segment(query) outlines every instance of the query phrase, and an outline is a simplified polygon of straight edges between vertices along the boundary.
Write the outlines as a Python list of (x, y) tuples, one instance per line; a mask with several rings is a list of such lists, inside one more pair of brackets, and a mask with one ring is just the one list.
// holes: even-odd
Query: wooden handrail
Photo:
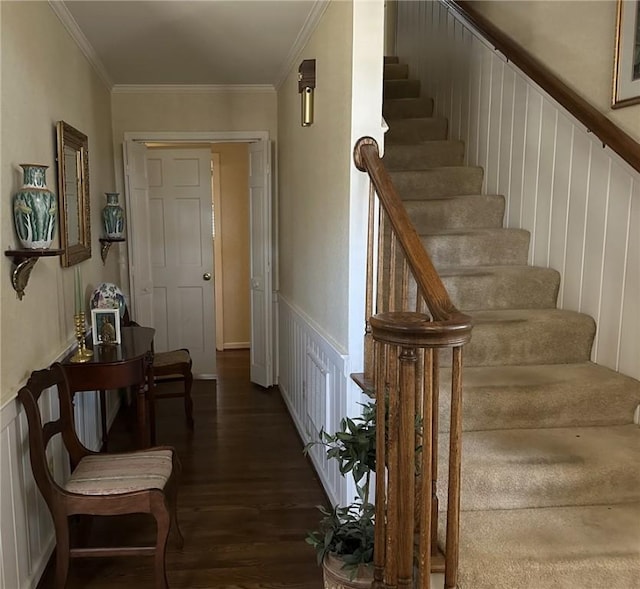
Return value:
[(491, 43), (501, 53), (566, 109), (588, 129), (636, 170), (640, 173), (640, 143), (627, 134), (614, 123), (569, 87), (539, 61), (528, 53), (525, 49), (496, 27), (475, 8), (472, 0), (445, 0), (446, 5), (460, 14), (477, 28)]
[(368, 173), (399, 242), (404, 252), (419, 289), (423, 293), (427, 305), (434, 321), (443, 323), (438, 331), (451, 333), (461, 331), (467, 331), (471, 326), (471, 318), (458, 310), (453, 304), (419, 237), (385, 166), (380, 157), (377, 142), (369, 137), (362, 137), (356, 144), (354, 150), (354, 160), (358, 169)]

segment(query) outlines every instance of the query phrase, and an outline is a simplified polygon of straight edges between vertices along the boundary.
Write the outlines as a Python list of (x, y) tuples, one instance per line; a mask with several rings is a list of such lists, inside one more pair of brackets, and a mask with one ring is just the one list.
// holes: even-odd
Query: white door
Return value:
[(271, 353), (272, 308), (271, 261), (271, 231), (269, 146), (268, 140), (249, 144), (249, 182), (251, 246), (250, 250), (251, 326), (251, 344), (250, 375), (251, 381), (265, 387), (273, 385), (273, 373)]
[(182, 148), (166, 149), (147, 150), (147, 168), (149, 192), (150, 246), (153, 283), (153, 315), (156, 332), (154, 343), (157, 352), (188, 347), (193, 361), (193, 373), (200, 378), (215, 377), (216, 367), (214, 299), (212, 222), (211, 151), (207, 148), (192, 149)]
[(149, 234), (149, 214), (148, 187), (146, 161), (146, 154), (147, 150), (144, 144), (130, 141), (124, 143), (125, 181), (127, 216), (127, 237), (129, 256), (129, 274), (132, 303), (129, 310), (132, 318), (141, 325), (153, 327), (153, 280), (151, 270), (151, 264)]

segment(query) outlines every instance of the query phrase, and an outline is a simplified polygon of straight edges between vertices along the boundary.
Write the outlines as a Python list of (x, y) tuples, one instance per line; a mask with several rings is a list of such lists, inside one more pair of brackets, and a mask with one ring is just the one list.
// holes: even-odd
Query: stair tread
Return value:
[[(639, 589), (640, 582), (640, 502), (608, 505), (507, 510), (465, 511), (461, 515), (460, 574), (459, 589), (542, 589), (547, 587), (557, 589)], [(443, 542), (445, 530), (441, 529), (439, 536)]]
[[(463, 427), (465, 431), (482, 431), (508, 428), (540, 428), (624, 425), (632, 423), (634, 412), (640, 400), (640, 382), (602, 366), (588, 361), (569, 364), (543, 364), (500, 366), (463, 366)], [(441, 412), (440, 431), (448, 431), (450, 415), (450, 397), (451, 369), (443, 366), (441, 370), (440, 407)]]
[(475, 326), (492, 323), (528, 321), (532, 322), (541, 321), (558, 321), (560, 317), (565, 317), (573, 319), (583, 319), (592, 323), (593, 319), (589, 315), (576, 311), (554, 308), (547, 309), (509, 309), (487, 310), (474, 310), (471, 314)]
[(452, 236), (461, 235), (468, 236), (472, 235), (483, 236), (514, 234), (524, 234), (529, 235), (528, 231), (524, 229), (508, 228), (501, 227), (499, 228), (475, 228), (453, 229), (444, 229), (436, 231), (430, 231), (418, 234), (424, 237), (433, 236)]
[(441, 277), (460, 276), (477, 276), (500, 273), (517, 274), (527, 273), (528, 274), (551, 274), (558, 275), (557, 271), (551, 268), (525, 265), (493, 265), (489, 266), (456, 266), (439, 268), (438, 272)]

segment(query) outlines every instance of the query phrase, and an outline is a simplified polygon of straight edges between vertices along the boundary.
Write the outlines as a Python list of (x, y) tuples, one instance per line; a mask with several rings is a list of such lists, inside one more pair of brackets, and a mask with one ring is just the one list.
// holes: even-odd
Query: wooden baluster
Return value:
[(431, 501), (431, 510), (432, 516), (431, 524), (432, 528), (431, 545), (431, 552), (434, 556), (437, 552), (438, 519), (439, 517), (439, 502), (437, 494), (438, 466), (439, 421), (439, 349), (432, 349), (431, 374), (427, 376), (431, 379), (432, 401), (432, 426), (431, 430), (432, 434), (431, 440), (432, 470), (431, 478), (432, 482)]
[(386, 244), (386, 215), (379, 204), (378, 233), (377, 256), (376, 291), (376, 305), (375, 314), (381, 313), (385, 311), (387, 306), (384, 286), (385, 284), (385, 271), (384, 264)]
[(388, 346), (380, 342), (375, 342), (375, 379), (376, 401), (376, 473), (375, 524), (374, 532), (375, 536), (374, 545), (374, 578), (373, 589), (382, 589), (384, 585), (384, 570), (386, 550), (386, 450), (386, 407), (388, 395), (387, 390), (387, 366)]
[(457, 573), (459, 553), (459, 526), (460, 504), (460, 480), (462, 428), (462, 346), (453, 347), (452, 367), (451, 403), (450, 442), (448, 492), (445, 574), (445, 589), (455, 589), (457, 585)]
[[(416, 378), (415, 410), (415, 416), (422, 420), (423, 416), (423, 400), (425, 384), (424, 364), (425, 360), (425, 350), (419, 347), (416, 351), (417, 356), (416, 363)], [(416, 453), (415, 459), (416, 469), (415, 492), (415, 506), (414, 510), (415, 516), (415, 530), (419, 535), (421, 528), (421, 515), (425, 500), (421, 493), (422, 483), (422, 460), (419, 453)], [(414, 448), (419, 448), (423, 446), (424, 435), (422, 425), (415, 430)]]
[(407, 260), (404, 255), (402, 258), (402, 276), (401, 293), (401, 297), (400, 310), (405, 311), (409, 310), (408, 307), (409, 274), (409, 268)]
[(399, 495), (398, 512), (398, 589), (407, 589), (413, 586), (414, 513), (415, 489), (415, 402), (416, 380), (416, 357), (415, 348), (409, 347), (402, 347), (400, 355), (399, 394), (398, 475), (398, 491)]
[(398, 485), (398, 427), (399, 405), (398, 382), (398, 347), (390, 344), (387, 355), (389, 392), (388, 407), (388, 427), (387, 431), (388, 457), (387, 513), (387, 528), (384, 585), (385, 589), (396, 589), (398, 579), (398, 501), (400, 500)]
[(389, 276), (388, 287), (389, 291), (388, 300), (388, 311), (394, 311), (398, 310), (396, 307), (396, 291), (397, 285), (396, 274), (397, 268), (396, 264), (397, 258), (397, 235), (391, 230), (390, 239), (389, 270)]
[(421, 455), (421, 488), (420, 495), (422, 503), (419, 545), (419, 589), (430, 589), (431, 557), (434, 550), (432, 528), (434, 524), (430, 498), (432, 494), (432, 482), (431, 478), (433, 449), (431, 447), (432, 434), (433, 386), (433, 348), (424, 350), (424, 381), (422, 405), (423, 410), (422, 419), (422, 433), (423, 445)]
[(373, 341), (369, 319), (373, 314), (374, 257), (375, 221), (375, 210), (376, 196), (373, 184), (370, 181), (369, 194), (368, 223), (367, 252), (366, 288), (365, 299), (365, 327), (364, 350), (364, 371), (365, 379), (369, 381), (373, 379), (373, 362), (374, 358)]

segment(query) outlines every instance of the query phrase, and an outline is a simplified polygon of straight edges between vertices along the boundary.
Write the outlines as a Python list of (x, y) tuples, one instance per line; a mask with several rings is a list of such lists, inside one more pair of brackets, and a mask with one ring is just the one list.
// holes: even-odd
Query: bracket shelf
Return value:
[(12, 285), (17, 294), (19, 301), (23, 298), (25, 289), (28, 283), (31, 272), (40, 257), (49, 257), (58, 256), (63, 253), (63, 249), (20, 249), (16, 250), (5, 250), (5, 256), (12, 258), (13, 268), (11, 277)]
[(117, 243), (124, 242), (126, 238), (100, 238), (99, 240), (101, 244), (101, 259), (105, 265), (110, 248), (113, 243)]

